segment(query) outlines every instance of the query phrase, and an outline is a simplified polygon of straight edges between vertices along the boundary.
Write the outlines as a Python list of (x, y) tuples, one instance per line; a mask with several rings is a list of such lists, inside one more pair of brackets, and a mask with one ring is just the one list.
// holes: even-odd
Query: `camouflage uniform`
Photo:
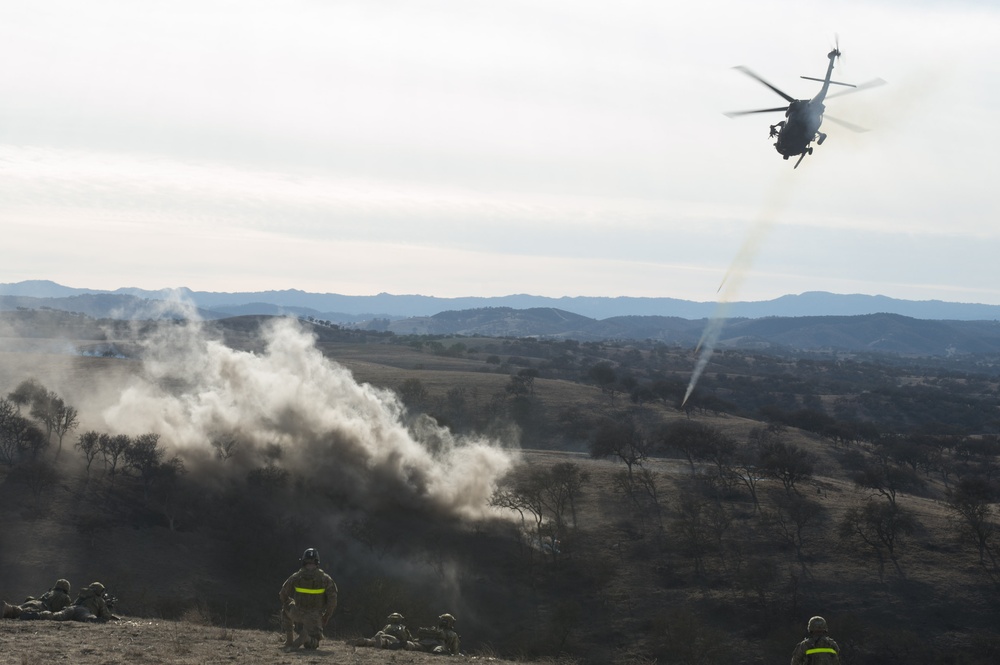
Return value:
[[(314, 550), (310, 549), (303, 555), (302, 567), (288, 578), (279, 591), (279, 597), (282, 603), (281, 623), (285, 634), (285, 646), (294, 649), (304, 645), (308, 649), (317, 649), (323, 636), (323, 628), (337, 607), (338, 589), (331, 577), (318, 567), (319, 559)], [(293, 628), (299, 631), (298, 637), (293, 640)], [(311, 551), (315, 556), (309, 557)]]
[(115, 618), (111, 613), (104, 598), (105, 587), (100, 583), (96, 581), (80, 592), (73, 606), (67, 607), (57, 612), (42, 611), (34, 618), (58, 621), (102, 622)]
[(460, 655), (460, 637), (454, 629), (456, 619), (450, 614), (444, 614), (439, 617), (439, 622), (437, 626), (432, 628), (422, 627), (417, 629), (417, 639), (406, 643), (406, 650), (424, 651), (439, 654)]
[(73, 603), (70, 597), (70, 585), (68, 581), (60, 578), (52, 588), (38, 598), (28, 598), (20, 607), (21, 611), (32, 611), (39, 612), (44, 611), (57, 612), (71, 606)]
[(14, 619), (19, 617), (23, 613), (36, 613), (44, 611), (57, 612), (71, 605), (70, 592), (70, 583), (64, 579), (59, 579), (53, 587), (38, 598), (29, 597), (20, 606), (3, 603), (2, 617)]
[(835, 641), (827, 635), (827, 623), (822, 617), (812, 617), (808, 623), (809, 636), (796, 646), (791, 657), (791, 665), (839, 665), (839, 647)]
[(385, 626), (371, 638), (362, 638), (352, 642), (354, 646), (364, 646), (388, 649), (397, 649), (404, 648), (413, 638), (403, 623), (404, 617), (398, 613), (393, 613), (387, 619), (389, 623)]

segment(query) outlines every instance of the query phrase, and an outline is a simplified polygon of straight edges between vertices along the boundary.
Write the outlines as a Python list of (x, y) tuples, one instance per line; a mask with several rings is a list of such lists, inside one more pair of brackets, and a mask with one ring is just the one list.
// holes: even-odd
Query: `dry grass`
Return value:
[[(324, 641), (317, 650), (287, 653), (281, 648), (282, 638), (276, 633), (251, 630), (228, 630), (222, 638), (218, 629), (185, 622), (125, 618), (121, 621), (104, 624), (88, 624), (47, 622), (0, 621), (0, 652), (3, 662), (37, 665), (68, 659), (77, 665), (110, 665), (142, 663), (149, 665), (216, 665), (238, 663), (242, 665), (286, 665), (317, 662), (351, 663), (356, 665), (441, 663), (441, 657), (417, 652), (388, 652), (376, 649), (359, 649), (331, 639)], [(450, 657), (447, 662), (487, 662), (500, 660), (489, 656)]]

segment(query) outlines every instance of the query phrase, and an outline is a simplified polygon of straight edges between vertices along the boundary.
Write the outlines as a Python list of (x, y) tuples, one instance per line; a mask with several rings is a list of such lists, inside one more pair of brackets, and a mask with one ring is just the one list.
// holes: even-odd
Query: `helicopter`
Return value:
[[(813, 153), (812, 141), (821, 146), (828, 136), (819, 130), (824, 118), (826, 99), (844, 95), (884, 84), (881, 79), (876, 79), (860, 85), (856, 85), (831, 80), (835, 62), (842, 54), (836, 45), (828, 54), (829, 63), (825, 78), (802, 76), (803, 79), (822, 82), (822, 88), (814, 98), (801, 100), (795, 99), (744, 66), (734, 67), (770, 89), (788, 102), (788, 106), (724, 113), (729, 117), (734, 117), (752, 114), (785, 111), (785, 119), (770, 126), (769, 138), (776, 138), (774, 145), (777, 151), (786, 160), (795, 155), (800, 155), (793, 168), (797, 168), (805, 156)], [(826, 115), (826, 119), (855, 132), (866, 132), (865, 128)], [(846, 86), (849, 90), (829, 95), (827, 94), (831, 85)]]

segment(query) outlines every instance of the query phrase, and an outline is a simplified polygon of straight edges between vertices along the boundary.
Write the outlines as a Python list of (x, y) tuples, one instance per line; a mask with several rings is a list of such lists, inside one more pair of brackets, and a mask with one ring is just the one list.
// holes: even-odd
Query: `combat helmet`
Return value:
[(813, 616), (809, 621), (807, 627), (808, 632), (827, 632), (828, 628), (826, 620), (820, 616)]
[(387, 621), (391, 623), (400, 623), (404, 621), (404, 617), (398, 612), (394, 612), (387, 617)]
[(87, 588), (92, 591), (98, 595), (103, 595), (105, 591), (105, 587), (102, 583), (98, 582), (92, 582)]
[(308, 562), (311, 561), (318, 565), (320, 564), (320, 557), (318, 551), (314, 548), (307, 548), (304, 552), (301, 558), (301, 562), (303, 565)]
[(456, 622), (456, 618), (452, 615), (448, 613), (438, 616), (439, 625), (443, 626), (447, 628), (453, 628)]
[(58, 579), (53, 588), (57, 590), (62, 590), (65, 594), (69, 595), (71, 591), (71, 587), (69, 581), (65, 579)]

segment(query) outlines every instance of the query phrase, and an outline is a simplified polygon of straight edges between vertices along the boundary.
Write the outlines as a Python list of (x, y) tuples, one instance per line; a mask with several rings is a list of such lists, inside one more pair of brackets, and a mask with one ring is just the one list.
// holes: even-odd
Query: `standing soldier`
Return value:
[(827, 635), (828, 629), (826, 620), (820, 616), (814, 616), (808, 621), (807, 629), (810, 635), (797, 645), (792, 653), (791, 665), (839, 665), (839, 647), (835, 641)]
[[(286, 580), (279, 592), (282, 608), (281, 622), (285, 635), (285, 647), (290, 651), (304, 645), (306, 649), (317, 649), (323, 636), (323, 629), (335, 610), (337, 603), (338, 589), (332, 578), (319, 568), (320, 559), (317, 549), (309, 548), (302, 554), (301, 567)], [(300, 630), (298, 637), (294, 637), (293, 628)]]

